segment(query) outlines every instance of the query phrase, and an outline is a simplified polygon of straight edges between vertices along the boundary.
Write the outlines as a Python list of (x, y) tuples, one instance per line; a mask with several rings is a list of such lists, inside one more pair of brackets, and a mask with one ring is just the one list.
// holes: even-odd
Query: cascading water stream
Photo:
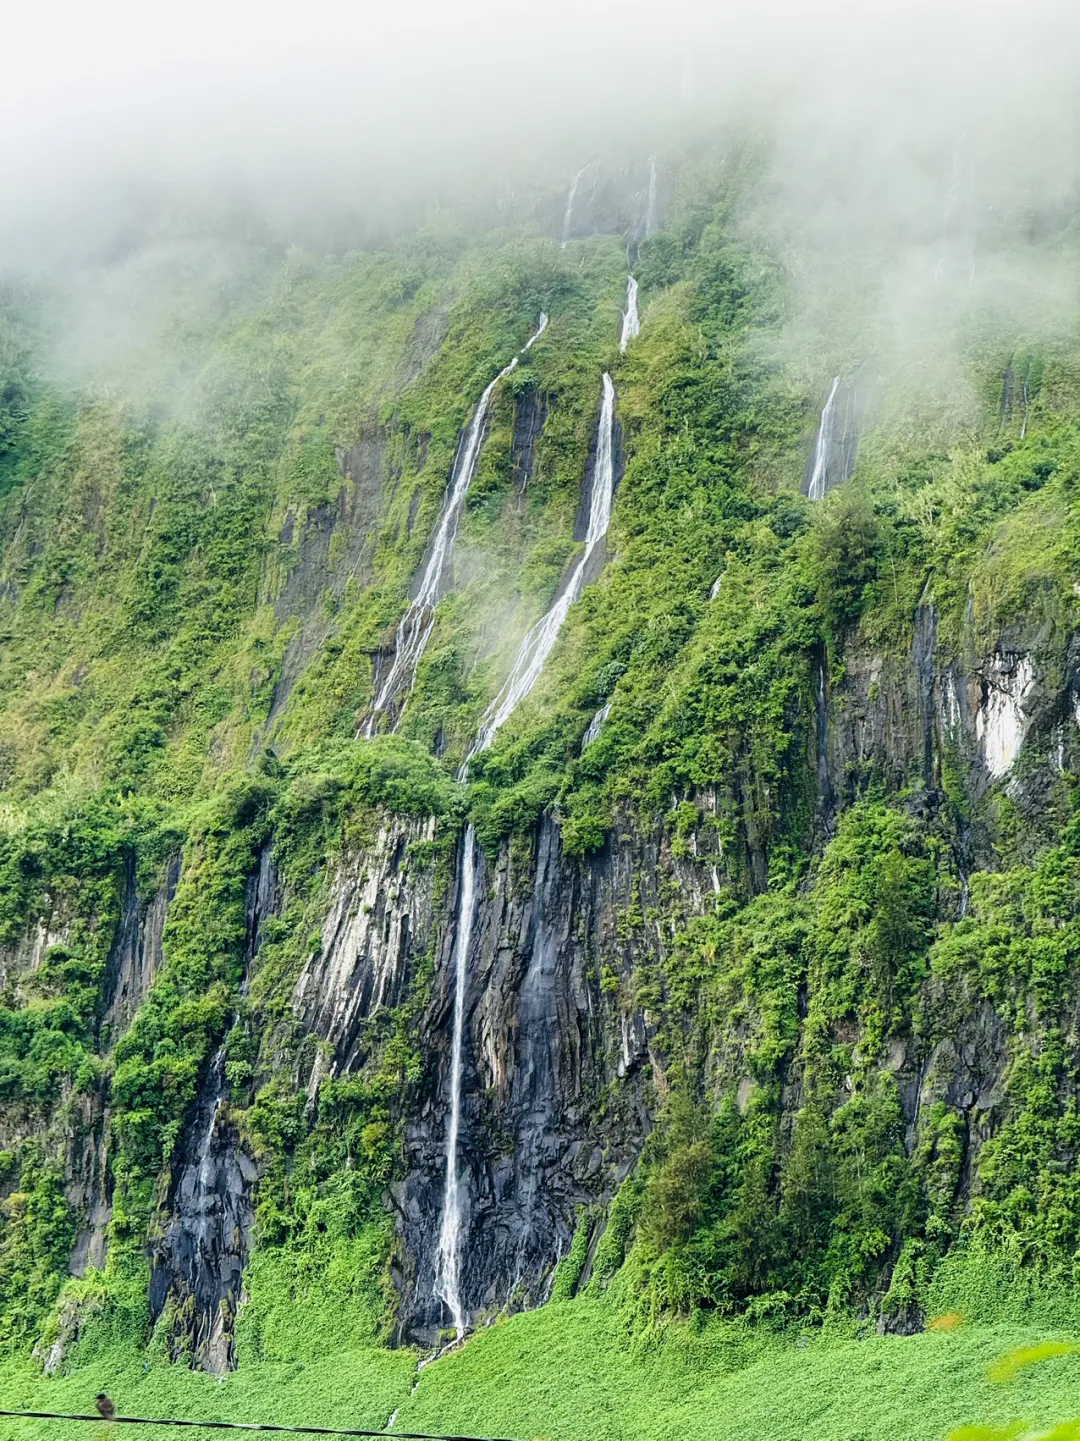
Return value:
[(828, 398), (822, 412), (809, 473), (807, 492), (810, 501), (820, 501), (834, 487), (850, 477), (855, 467), (858, 444), (858, 421), (857, 398), (854, 388), (837, 377), (833, 381)]
[(657, 166), (655, 157), (651, 157), (650, 162), (650, 170), (647, 201), (645, 223), (645, 238), (649, 238), (655, 232), (657, 220)]
[[(452, 963), (455, 990), (450, 1078), (450, 1112), (446, 1143), (446, 1168), (442, 1218), (436, 1258), (434, 1294), (451, 1312), (458, 1339), (465, 1333), (466, 1317), (461, 1295), (460, 1268), (463, 1231), (463, 1189), (459, 1161), (463, 1082), (466, 983), (476, 908), (477, 880), (481, 859), (474, 829), (470, 823), (465, 830), (455, 918)], [(490, 745), (498, 731), (532, 689), (558, 637), (563, 620), (582, 589), (589, 560), (609, 527), (614, 483), (614, 385), (605, 372), (587, 535), (584, 550), (572, 569), (564, 589), (546, 615), (530, 631), (522, 643), (510, 677), (483, 717), (475, 742), (458, 776), (466, 780), (469, 760)]]
[(609, 700), (595, 713), (588, 726), (582, 739), (580, 748), (582, 752), (598, 738), (603, 725), (610, 713), (613, 703)]
[(628, 278), (626, 309), (623, 314), (622, 327), (620, 339), (620, 353), (625, 353), (630, 340), (636, 338), (640, 332), (640, 323), (637, 300), (638, 294), (638, 283), (631, 274)]
[(521, 351), (489, 384), (482, 394), (460, 450), (420, 586), (398, 626), (393, 663), (375, 698), (370, 714), (358, 734), (369, 740), (375, 735), (379, 717), (401, 689), (411, 690), (416, 678), (417, 669), (434, 627), (435, 609), (452, 552), (465, 499), (475, 475), (482, 447), (484, 429), (491, 398), (499, 382), (516, 369), (520, 360), (547, 328), (549, 316), (541, 312), (538, 328)]
[(835, 421), (836, 401), (840, 386), (840, 379), (838, 375), (833, 381), (829, 396), (821, 415), (808, 494), (810, 501), (818, 501), (824, 498), (826, 491), (827, 470), (832, 446), (832, 438)]
[(610, 376), (605, 372), (595, 468), (585, 549), (575, 564), (561, 593), (547, 613), (528, 633), (522, 642), (509, 678), (482, 718), (469, 758), (486, 749), (520, 703), (532, 690), (555, 644), (568, 611), (580, 593), (591, 556), (606, 534), (610, 520), (614, 477), (614, 387)]
[(465, 1332), (465, 1317), (460, 1292), (460, 1245), (462, 1229), (462, 1197), (458, 1158), (462, 1099), (463, 1053), (467, 966), (473, 926), (478, 850), (473, 825), (466, 827), (457, 909), (453, 959), (455, 995), (451, 1066), (451, 1106), (446, 1149), (446, 1171), (442, 1220), (436, 1260), (435, 1294), (449, 1307), (459, 1339)]
[(564, 215), (561, 248), (566, 248), (570, 238), (575, 198), (582, 178), (590, 167), (591, 161), (584, 166), (573, 176), (569, 190)]

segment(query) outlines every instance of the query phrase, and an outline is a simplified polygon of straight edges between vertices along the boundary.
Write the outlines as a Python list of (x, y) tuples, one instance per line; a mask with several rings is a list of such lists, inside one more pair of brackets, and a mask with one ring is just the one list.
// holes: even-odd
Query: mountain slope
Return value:
[[(326, 1351), (437, 1341), (452, 1325), (587, 1295), (565, 1323), (641, 1333), (718, 1313), (801, 1334), (820, 1325), (917, 1332), (939, 1302), (940, 1279), (1004, 1262), (1051, 1295), (1070, 1284), (1080, 1214), (1075, 1183), (1077, 825), (1077, 347), (1064, 321), (1015, 320), (1028, 278), (1072, 257), (1068, 224), (993, 221), (978, 287), (927, 271), (917, 340), (898, 345), (868, 256), (810, 309), (761, 149), (734, 145), (721, 155), (612, 169), (569, 214), (544, 194), (519, 229), (466, 230), (445, 219), (383, 251), (231, 255), (218, 283), (195, 293), (175, 252), (144, 258), (119, 288), (135, 314), (149, 275), (162, 296), (138, 342), (62, 371), (71, 297), (13, 292), (5, 305), (0, 687), (3, 1233), (0, 1237), (0, 1325), (13, 1357), (35, 1350), (49, 1372), (142, 1352), (215, 1372), (315, 1362)], [(527, 634), (575, 577), (602, 463), (604, 374), (614, 381), (613, 509), (540, 675), (486, 749), (473, 741)], [(450, 540), (415, 665), (385, 706), (378, 699), (442, 535)], [(498, 1329), (442, 1363), (432, 1394), (498, 1347)], [(630, 263), (640, 289), (641, 333), (619, 348)], [(374, 1352), (387, 1415), (401, 1397), (398, 1359)], [(466, 439), (481, 395), (492, 390), (472, 467)], [(490, 1428), (503, 1412), (481, 1409), (454, 1424)], [(531, 1317), (504, 1334), (539, 1337), (548, 1321)]]

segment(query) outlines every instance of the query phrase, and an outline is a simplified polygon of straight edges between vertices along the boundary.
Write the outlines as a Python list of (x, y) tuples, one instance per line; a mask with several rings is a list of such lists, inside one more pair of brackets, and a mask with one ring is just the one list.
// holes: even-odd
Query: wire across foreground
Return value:
[(41, 1420), (60, 1420), (115, 1425), (165, 1426), (331, 1436), (390, 1438), (394, 1441), (511, 1441), (511, 1438), (481, 1438), (438, 1433), (412, 1433), (265, 1423), (116, 1416), (107, 1419), (97, 1414), (52, 1413), (27, 1411), (0, 1410), (0, 1417), (12, 1419)]

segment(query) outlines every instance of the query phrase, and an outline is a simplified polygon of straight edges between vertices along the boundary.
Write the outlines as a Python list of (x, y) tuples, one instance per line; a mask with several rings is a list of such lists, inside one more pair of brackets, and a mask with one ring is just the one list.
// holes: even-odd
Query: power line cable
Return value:
[(171, 1418), (144, 1418), (117, 1416), (105, 1420), (98, 1414), (53, 1413), (0, 1410), (0, 1417), (17, 1419), (56, 1420), (91, 1422), (101, 1425), (122, 1425), (165, 1426), (314, 1435), (377, 1438), (393, 1441), (509, 1441), (509, 1438), (481, 1438), (441, 1434), (392, 1432), (356, 1429), (345, 1429), (309, 1426), (221, 1421), (205, 1421)]

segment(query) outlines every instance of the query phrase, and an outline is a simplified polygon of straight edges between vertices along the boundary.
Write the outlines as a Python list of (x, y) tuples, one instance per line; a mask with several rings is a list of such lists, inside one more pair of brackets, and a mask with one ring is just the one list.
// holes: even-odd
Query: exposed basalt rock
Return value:
[(125, 877), (120, 917), (106, 966), (101, 991), (103, 1002), (103, 1020), (113, 1040), (126, 1030), (137, 1008), (148, 992), (162, 960), (162, 940), (169, 906), (179, 880), (181, 863), (179, 855), (168, 862), (162, 884), (149, 900), (139, 898), (133, 860), (129, 862)]
[(17, 983), (19, 977), (31, 974), (38, 970), (47, 953), (53, 946), (64, 945), (70, 940), (71, 922), (67, 915), (47, 897), (44, 909), (28, 926), (22, 937), (14, 945), (0, 945), (0, 988), (6, 989)]
[[(252, 1192), (259, 1172), (231, 1120), (225, 1046), (220, 1047), (212, 1058), (185, 1126), (182, 1141), (151, 1246), (150, 1312), (153, 1321), (163, 1323), (173, 1355), (189, 1358), (194, 1366), (218, 1374), (235, 1367), (234, 1327), (241, 1296), (243, 1272), (250, 1250), (254, 1214)], [(246, 972), (257, 954), (264, 922), (279, 907), (279, 881), (269, 845), (265, 846), (246, 892)]]
[[(460, 1284), (470, 1322), (497, 1308), (533, 1304), (546, 1297), (555, 1263), (570, 1246), (581, 1209), (606, 1204), (639, 1155), (663, 1086), (664, 1065), (635, 978), (659, 963), (682, 920), (706, 911), (726, 861), (710, 838), (677, 853), (663, 829), (641, 834), (627, 818), (601, 853), (581, 861), (564, 855), (557, 824), (547, 815), (537, 824), (528, 861), (508, 846), (481, 860), (467, 981), (460, 1156), (465, 1194)], [(453, 927), (459, 878), (440, 896), (430, 863), (435, 823), (391, 817), (332, 877), (320, 951), (309, 961), (294, 991), (294, 1011), (300, 1026), (326, 1044), (312, 1068), (301, 1072), (314, 1105), (320, 1075), (359, 1070), (371, 1054), (369, 1018), (404, 1000), (427, 958), (436, 958), (432, 994), (417, 1035), (427, 1073), (405, 1123), (406, 1172), (392, 1192), (402, 1245), (399, 1255), (399, 1336), (429, 1343), (450, 1320), (433, 1292), (445, 1173), (453, 1005)], [(986, 687), (995, 686), (1022, 707), (1026, 736), (1046, 716), (1067, 713), (1076, 687), (1069, 669), (1062, 695), (1050, 695), (1034, 660), (1029, 683), (1021, 649), (964, 665), (939, 653), (937, 612), (928, 591), (916, 612), (910, 651), (883, 655), (851, 646), (834, 682), (821, 655), (815, 670), (817, 780), (829, 817), (882, 781), (914, 812), (933, 821), (944, 811), (944, 766), (959, 766), (972, 796), (991, 782), (986, 746)], [(168, 1222), (155, 1257), (155, 1315), (172, 1304), (173, 1325), (209, 1369), (231, 1364), (231, 1325), (246, 1253), (253, 1171), (229, 1123), (218, 1060), (185, 1131), (184, 1162), (173, 1178)], [(966, 1011), (955, 995), (945, 1031), (892, 1039), (882, 1064), (895, 1078), (911, 1152), (923, 1111), (942, 1099), (961, 1116), (966, 1136), (958, 1196), (972, 1195), (978, 1149), (996, 1125), (1004, 1091), (1004, 1030), (1000, 1018), (983, 1002)], [(709, 1085), (737, 1088), (740, 1107), (750, 1103), (745, 1064), (736, 1046), (707, 1060)], [(249, 952), (257, 949), (260, 919), (276, 905), (276, 883), (267, 853), (249, 896)], [(736, 864), (752, 890), (766, 885), (764, 853), (746, 808), (746, 856)], [(797, 1066), (783, 1084), (784, 1135), (803, 1100)], [(970, 867), (979, 836), (957, 835), (957, 872)], [(889, 1328), (917, 1327), (921, 1320), (910, 1308), (891, 1315)], [(701, 813), (716, 813), (721, 802), (711, 793), (693, 797)]]
[(109, 1173), (106, 1140), (108, 1129), (108, 1112), (92, 1105), (90, 1098), (81, 1098), (78, 1110), (78, 1120), (69, 1151), (67, 1175), (67, 1195), (69, 1203), (80, 1220), (75, 1243), (69, 1262), (69, 1273), (81, 1277), (88, 1268), (103, 1270), (107, 1256), (108, 1229), (112, 1218), (112, 1181)]
[(167, 1200), (168, 1221), (162, 1237), (151, 1245), (150, 1310), (155, 1323), (164, 1315), (173, 1356), (190, 1356), (192, 1365), (218, 1375), (235, 1367), (233, 1332), (240, 1296), (243, 1271), (250, 1248), (253, 1213), (251, 1192), (258, 1173), (254, 1161), (244, 1150), (228, 1114), (224, 1049), (217, 1051), (184, 1134), (181, 1164), (175, 1169)]
[[(473, 952), (469, 959), (461, 1159), (468, 1178), (461, 1290), (469, 1313), (541, 1300), (555, 1262), (571, 1243), (579, 1205), (608, 1200), (635, 1160), (650, 1124), (645, 1098), (653, 1077), (649, 1024), (632, 1000), (634, 965), (655, 962), (667, 940), (657, 923), (622, 938), (617, 919), (633, 905), (655, 905), (657, 884), (676, 885), (689, 913), (707, 903), (713, 857), (676, 859), (661, 832), (648, 838), (629, 834), (585, 863), (565, 858), (555, 822), (544, 818), (536, 834), (532, 865), (515, 872), (508, 850), (480, 866)], [(454, 999), (451, 960), (454, 892), (436, 910), (429, 875), (405, 864), (409, 842), (431, 837), (418, 823), (392, 822), (335, 877), (321, 954), (310, 962), (296, 989), (296, 1011), (333, 1050), (332, 1068), (347, 1069), (363, 1063), (363, 1020), (402, 995), (417, 963), (435, 944), (438, 958), (433, 998), (422, 1023), (421, 1044), (430, 1065), (424, 1094), (405, 1131), (409, 1173), (394, 1190), (405, 1246), (400, 1333), (429, 1341), (447, 1320), (433, 1297), (435, 1256), (445, 1174), (450, 1022)], [(600, 990), (600, 962), (623, 981), (616, 996)], [(598, 1121), (599, 1096), (609, 1087), (605, 1117)]]
[(566, 194), (552, 210), (552, 222), (561, 240), (575, 239), (603, 233), (624, 236), (633, 249), (662, 222), (664, 188), (656, 167), (651, 161), (645, 160), (637, 163), (618, 166), (603, 166), (595, 162), (588, 164), (579, 175), (568, 226), (566, 212)]
[(1029, 703), (1033, 700), (1036, 686), (1031, 658), (1026, 655), (1005, 655), (998, 653), (989, 660), (979, 678), (979, 700), (976, 716), (976, 733), (985, 767), (992, 780), (1000, 779), (1012, 769), (1030, 723)]
[(376, 835), (371, 845), (350, 860), (333, 879), (320, 951), (305, 968), (296, 987), (294, 1005), (305, 1027), (333, 1047), (335, 1069), (348, 1069), (355, 1057), (362, 1022), (382, 1006), (399, 1004), (416, 958), (424, 952), (432, 931), (433, 906), (430, 871), (420, 872), (410, 861), (410, 847), (434, 840), (435, 821), (395, 819)]
[(546, 398), (537, 390), (531, 388), (516, 396), (512, 444), (511, 465), (512, 480), (516, 493), (521, 497), (533, 475), (535, 449), (547, 417), (548, 409)]

